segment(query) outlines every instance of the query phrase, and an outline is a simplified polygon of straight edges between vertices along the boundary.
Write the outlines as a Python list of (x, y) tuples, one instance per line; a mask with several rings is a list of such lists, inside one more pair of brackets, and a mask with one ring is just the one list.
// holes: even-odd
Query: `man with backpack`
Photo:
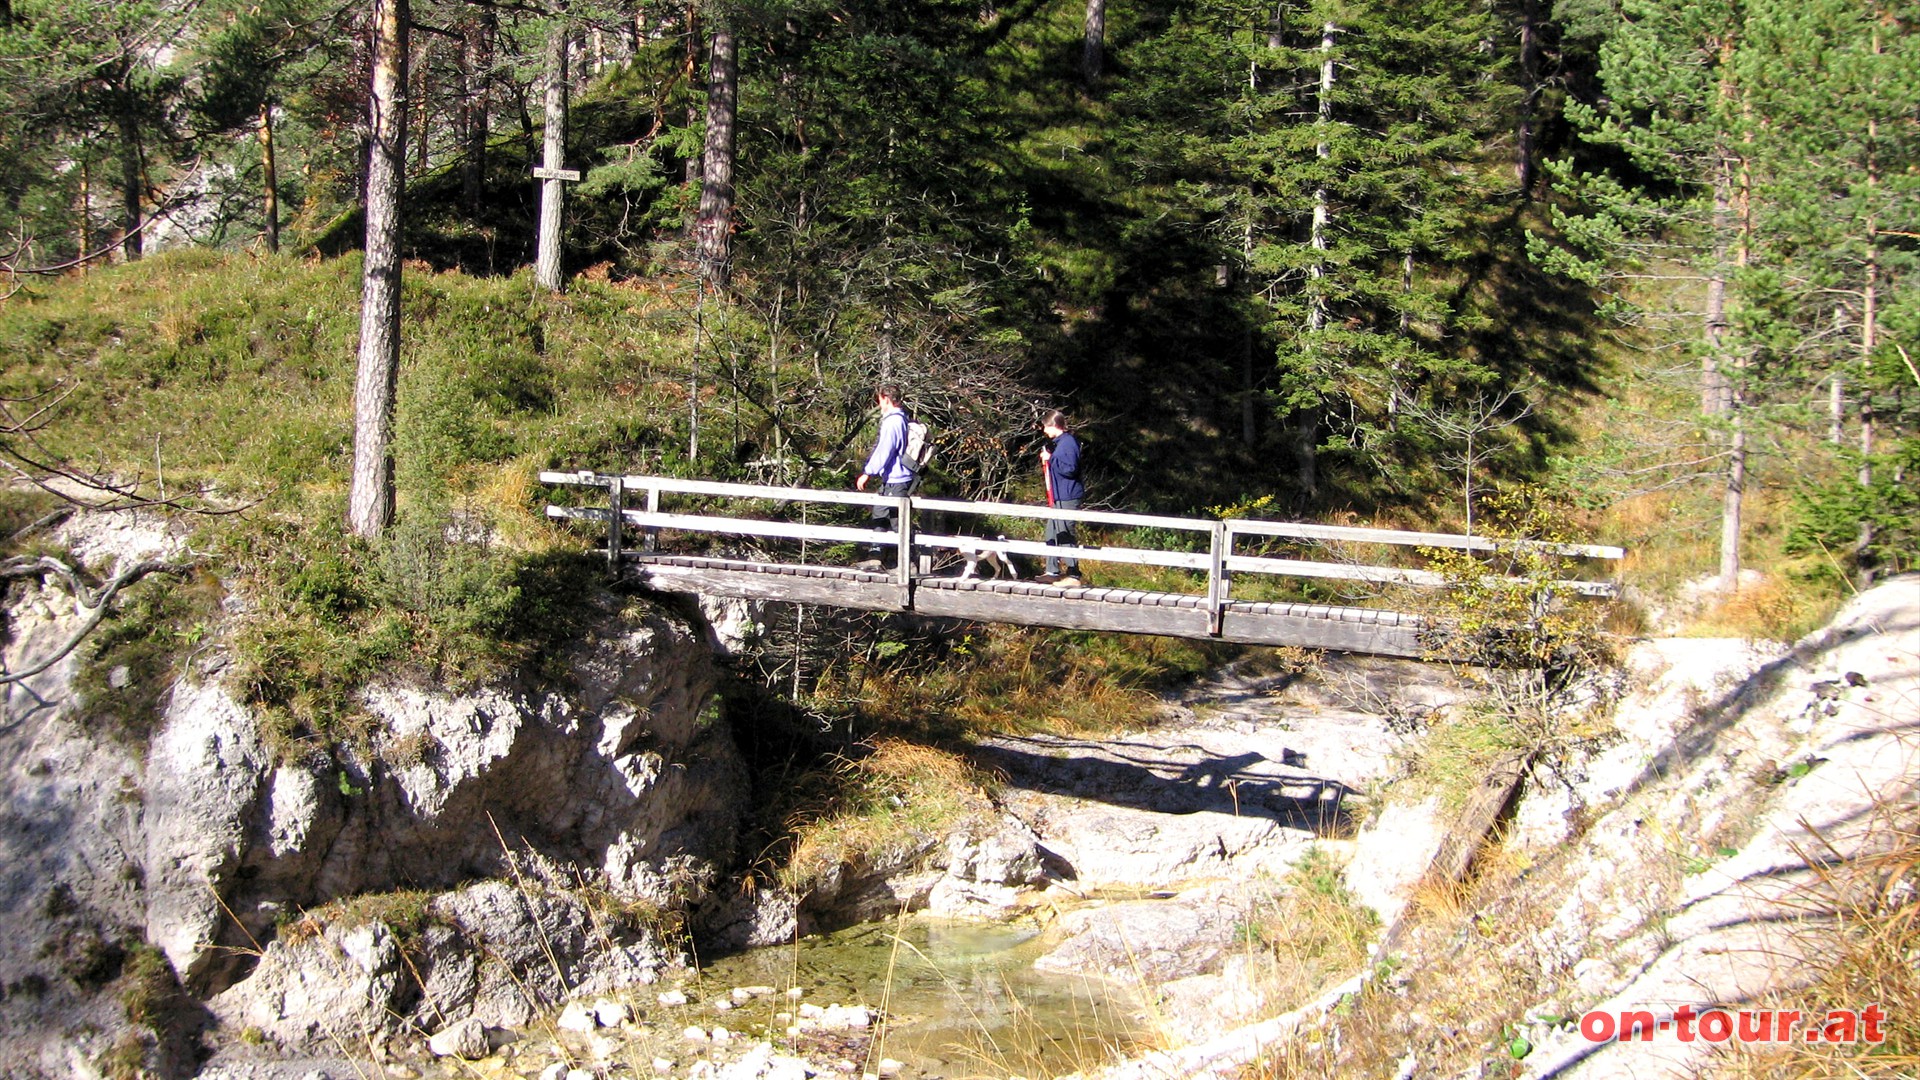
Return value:
[[(1081, 477), (1080, 445), (1076, 436), (1069, 430), (1066, 415), (1054, 409), (1042, 421), (1042, 430), (1050, 442), (1039, 451), (1050, 507), (1067, 510), (1080, 509), (1085, 492)], [(1062, 559), (1050, 555), (1046, 560), (1045, 573), (1033, 579), (1039, 583), (1070, 587), (1081, 586), (1077, 559), (1070, 557)], [(1072, 520), (1050, 519), (1046, 522), (1045, 539), (1048, 545), (1074, 546), (1077, 541)]]
[[(917, 479), (916, 464), (908, 453), (908, 431), (911, 419), (901, 405), (901, 392), (896, 384), (882, 384), (874, 392), (881, 412), (876, 442), (855, 484), (856, 490), (865, 491), (871, 478), (880, 478), (879, 495), (896, 498), (910, 493)], [(875, 528), (884, 536), (895, 535), (898, 525), (898, 503), (872, 507), (871, 515)], [(856, 569), (878, 571), (887, 569), (886, 547), (876, 542), (867, 549), (868, 558), (857, 564)]]

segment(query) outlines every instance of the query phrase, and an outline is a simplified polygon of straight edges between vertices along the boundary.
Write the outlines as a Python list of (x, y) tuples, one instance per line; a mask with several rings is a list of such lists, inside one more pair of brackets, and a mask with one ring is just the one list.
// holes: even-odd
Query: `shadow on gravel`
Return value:
[(1340, 781), (1314, 776), (1298, 766), (1299, 756), (1287, 750), (1279, 762), (1255, 751), (1231, 756), (1212, 755), (1191, 744), (1164, 746), (1106, 741), (1099, 742), (1044, 736), (999, 736), (971, 749), (973, 763), (997, 774), (1010, 786), (1165, 814), (1217, 813), (1270, 819), (1284, 827), (1336, 838), (1352, 837), (1359, 823), (1346, 804), (1354, 790)]

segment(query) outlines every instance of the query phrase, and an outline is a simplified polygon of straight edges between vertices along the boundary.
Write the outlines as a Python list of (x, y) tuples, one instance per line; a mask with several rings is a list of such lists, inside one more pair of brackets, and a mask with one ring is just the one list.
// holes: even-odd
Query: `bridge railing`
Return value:
[[(643, 550), (654, 551), (660, 530), (875, 546), (903, 552), (992, 550), (1004, 554), (1192, 570), (1204, 573), (1207, 605), (1216, 612), (1229, 601), (1233, 575), (1254, 574), (1419, 587), (1443, 586), (1446, 576), (1426, 569), (1244, 554), (1245, 547), (1272, 542), (1343, 543), (1488, 552), (1532, 550), (1575, 558), (1618, 561), (1625, 550), (1606, 545), (1564, 544), (1411, 531), (1239, 519), (1207, 519), (906, 496), (893, 497), (846, 491), (582, 472), (541, 472), (542, 483), (606, 488), (610, 499), (608, 508), (548, 505), (547, 516), (607, 522), (607, 555), (616, 565), (626, 552), (625, 528), (641, 529)], [(930, 517), (1049, 519), (1144, 530), (1193, 535), (1197, 550), (1105, 545), (1057, 545), (1031, 540), (935, 531), (918, 527)], [(769, 502), (800, 507), (800, 521), (673, 512), (662, 507), (668, 495)], [(884, 534), (872, 528), (805, 521), (807, 509), (816, 506), (888, 507), (898, 511), (894, 529)], [(1616, 581), (1566, 580), (1556, 585), (1590, 597), (1615, 595)], [(912, 579), (911, 558), (896, 558), (895, 576), (903, 587)]]

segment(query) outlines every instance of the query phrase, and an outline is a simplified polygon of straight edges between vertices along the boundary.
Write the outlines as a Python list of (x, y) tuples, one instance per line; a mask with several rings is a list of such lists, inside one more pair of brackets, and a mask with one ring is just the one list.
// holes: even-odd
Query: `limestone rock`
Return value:
[(192, 983), (207, 969), (214, 956), (206, 946), (222, 941), (223, 914), (220, 891), (242, 860), (251, 837), (251, 820), (266, 787), (272, 767), (253, 720), (219, 685), (182, 682), (176, 686), (163, 723), (148, 752), (144, 855), (147, 896), (147, 937), (164, 951), (176, 970)]
[(594, 1011), (583, 1001), (576, 1000), (568, 1003), (561, 1012), (555, 1022), (557, 1027), (563, 1030), (579, 1032), (587, 1032), (595, 1030), (599, 1025)]
[(1034, 963), (1041, 970), (1101, 976), (1148, 984), (1203, 973), (1218, 966), (1231, 949), (1241, 912), (1230, 894), (1211, 890), (1170, 900), (1125, 902), (1067, 912), (1049, 932), (1064, 939)]
[(457, 1057), (469, 1060), (476, 1060), (486, 1057), (491, 1051), (485, 1027), (478, 1019), (469, 1017), (450, 1026), (430, 1038), (429, 1049), (437, 1057)]
[(281, 1044), (304, 1046), (339, 1039), (355, 1042), (365, 1032), (383, 1030), (391, 1017), (400, 1013), (399, 994), (404, 984), (402, 952), (392, 931), (383, 923), (373, 922), (352, 926), (335, 923), (312, 937), (284, 937), (269, 944), (251, 978), (213, 999), (208, 1006), (233, 1029), (256, 1028)]
[[(146, 917), (142, 882), (142, 766), (135, 749), (102, 736), (100, 721), (88, 717), (72, 682), (82, 663), (77, 651), (23, 682), (0, 686), (0, 918), (7, 930), (0, 934), (0, 1076), (65, 1077), (81, 1062), (109, 1051), (126, 1020), (118, 996), (100, 993), (100, 979), (111, 975), (113, 961), (141, 940)], [(81, 625), (70, 598), (58, 592), (16, 586), (12, 608), (0, 613), (0, 653), (7, 671), (19, 672), (51, 659)]]

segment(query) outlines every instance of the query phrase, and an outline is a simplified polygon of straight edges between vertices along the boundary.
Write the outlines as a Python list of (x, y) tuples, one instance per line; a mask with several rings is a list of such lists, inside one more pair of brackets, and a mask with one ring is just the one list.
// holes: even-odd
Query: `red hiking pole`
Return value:
[(1050, 468), (1050, 457), (1042, 455), (1043, 478), (1045, 485), (1048, 507), (1053, 508), (1055, 504), (1054, 492), (1052, 486)]

